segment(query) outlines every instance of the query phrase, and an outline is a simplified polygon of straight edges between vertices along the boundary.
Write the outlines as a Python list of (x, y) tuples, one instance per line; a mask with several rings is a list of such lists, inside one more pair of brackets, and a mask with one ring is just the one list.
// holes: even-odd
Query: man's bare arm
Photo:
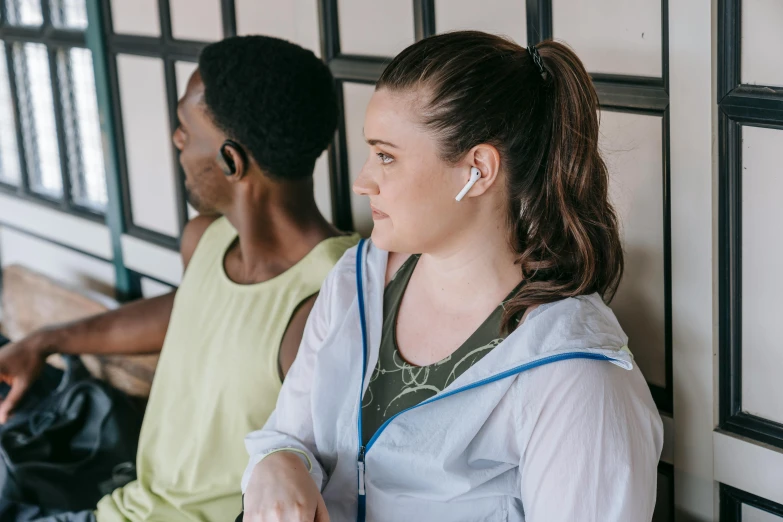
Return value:
[[(0, 404), (0, 423), (4, 423), (13, 408), (40, 373), (46, 356), (51, 353), (82, 354), (141, 354), (156, 353), (161, 350), (168, 327), (176, 291), (150, 299), (143, 299), (102, 314), (65, 324), (42, 329), (17, 342), (11, 343), (0, 350), (0, 380), (10, 383), (12, 387), (7, 396)], [(181, 249), (184, 266), (188, 264), (204, 231), (217, 218), (200, 216), (188, 223), (183, 233)]]

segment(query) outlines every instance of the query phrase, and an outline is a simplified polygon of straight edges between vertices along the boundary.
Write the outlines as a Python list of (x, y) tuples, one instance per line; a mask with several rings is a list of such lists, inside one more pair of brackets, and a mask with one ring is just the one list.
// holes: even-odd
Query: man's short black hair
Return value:
[(327, 66), (310, 51), (292, 43), (276, 38), (261, 36), (229, 37), (208, 46), (200, 54), (199, 69), (205, 88), (205, 104), (214, 121), (230, 138), (239, 142), (270, 177), (281, 180), (301, 179), (311, 175), (315, 162), (333, 138), (337, 123), (338, 106), (333, 78)]

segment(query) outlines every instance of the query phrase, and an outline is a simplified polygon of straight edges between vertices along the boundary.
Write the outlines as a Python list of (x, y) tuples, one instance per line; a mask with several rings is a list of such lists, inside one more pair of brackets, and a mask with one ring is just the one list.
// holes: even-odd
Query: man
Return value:
[[(262, 426), (273, 409), (283, 377), (295, 358), (305, 323), (323, 279), (342, 253), (357, 242), (358, 237), (342, 235), (319, 213), (314, 200), (312, 176), (315, 162), (334, 135), (338, 110), (333, 80), (326, 66), (310, 52), (280, 39), (256, 36), (231, 38), (206, 47), (178, 107), (180, 125), (173, 137), (184, 170), (190, 203), (202, 213), (183, 230), (181, 250), (186, 275), (175, 293), (129, 304), (115, 311), (34, 334), (0, 351), (0, 375), (14, 385), (0, 408), (0, 422), (4, 422), (26, 389), (39, 373), (46, 355), (52, 352), (110, 354), (161, 353), (142, 428), (137, 459), (137, 480), (101, 499), (95, 514), (98, 522), (155, 520), (176, 521), (231, 521), (241, 507), (240, 482), (247, 458), (242, 441), (247, 433)], [(82, 513), (55, 520), (92, 520), (93, 513)]]

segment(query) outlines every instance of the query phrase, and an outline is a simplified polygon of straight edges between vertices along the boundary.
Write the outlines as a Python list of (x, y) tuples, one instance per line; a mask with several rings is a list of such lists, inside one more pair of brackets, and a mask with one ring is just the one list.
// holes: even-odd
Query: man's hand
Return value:
[(0, 424), (4, 424), (17, 404), (31, 385), (39, 376), (45, 363), (47, 344), (45, 332), (37, 332), (15, 343), (11, 343), (0, 349), (0, 380), (12, 386), (6, 397), (0, 404)]
[(245, 493), (245, 501), (244, 522), (329, 522), (329, 518), (323, 498), (302, 461), (296, 454), (289, 452), (278, 452), (267, 457), (256, 465)]

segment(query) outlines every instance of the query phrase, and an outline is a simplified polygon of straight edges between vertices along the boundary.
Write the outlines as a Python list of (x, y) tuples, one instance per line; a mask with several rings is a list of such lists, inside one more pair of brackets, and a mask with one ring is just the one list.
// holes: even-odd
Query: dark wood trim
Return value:
[[(658, 467), (658, 473), (667, 477), (668, 484), (667, 493), (669, 504), (659, 509), (665, 509), (666, 513), (664, 519), (670, 522), (674, 522), (675, 518), (674, 500), (675, 494), (674, 484), (675, 478), (673, 465), (665, 462), (659, 462)], [(657, 502), (655, 511), (658, 512), (659, 506)]]
[(335, 226), (342, 230), (353, 230), (354, 226), (350, 197), (351, 193), (349, 165), (345, 119), (343, 82), (337, 80), (337, 94), (339, 111), (338, 116), (338, 125), (334, 140), (329, 150), (330, 184), (333, 221)]
[(741, 0), (718, 0), (718, 82), (718, 99), (721, 104), (723, 98), (741, 84)]
[(774, 502), (741, 490), (724, 484), (720, 484), (719, 491), (720, 498), (719, 519), (720, 522), (742, 522), (742, 505), (744, 504), (766, 512), (779, 517), (783, 518), (783, 505)]
[(665, 111), (669, 104), (669, 96), (661, 79), (613, 75), (592, 74), (594, 85), (599, 96), (599, 100), (602, 108), (635, 109), (657, 112)]
[(329, 66), (332, 73), (337, 80), (364, 83), (375, 83), (379, 78), (386, 66), (391, 60), (387, 58), (367, 56), (341, 55), (329, 61)]
[(222, 24), (224, 37), (229, 37), (237, 35), (237, 23), (235, 3), (234, 0), (221, 0)]
[(416, 41), (423, 39), (436, 34), (435, 5), (435, 0), (413, 0), (414, 22), (414, 32)]
[(552, 0), (526, 0), (527, 38), (528, 40), (527, 45), (535, 45), (542, 41), (552, 39), (553, 33)]

